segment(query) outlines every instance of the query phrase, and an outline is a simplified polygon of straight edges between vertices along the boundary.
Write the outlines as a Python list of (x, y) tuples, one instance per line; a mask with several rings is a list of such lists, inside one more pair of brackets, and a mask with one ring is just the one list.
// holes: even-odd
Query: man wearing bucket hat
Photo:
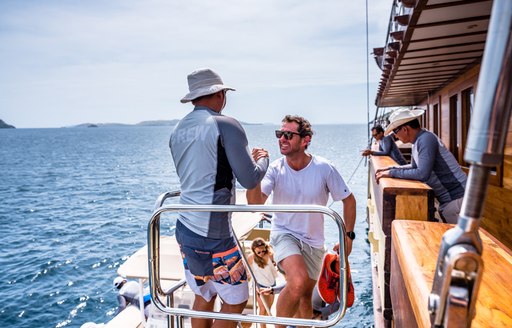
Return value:
[(460, 212), (467, 178), (452, 153), (445, 147), (440, 138), (431, 132), (421, 128), (418, 118), (425, 112), (421, 110), (398, 109), (390, 117), (390, 123), (386, 129), (385, 134), (394, 133), (403, 143), (413, 143), (411, 164), (395, 167), (388, 167), (377, 170), (376, 175), (377, 182), (382, 178), (388, 177), (404, 179), (418, 180), (424, 182), (432, 188), (439, 203), (439, 212), (443, 220), (449, 223), (456, 223)]
[[(188, 75), (189, 92), (181, 99), (182, 103), (192, 102), (194, 109), (177, 124), (170, 137), (170, 147), (181, 186), (180, 204), (204, 204), (227, 205), (235, 203), (236, 181), (246, 188), (254, 188), (264, 176), (268, 166), (268, 153), (263, 149), (253, 149), (252, 155), (248, 148), (248, 142), (244, 131), (238, 120), (220, 114), (226, 104), (226, 91), (235, 89), (225, 85), (219, 75), (210, 69), (199, 69)], [(180, 212), (176, 225), (176, 237), (181, 249), (187, 282), (196, 295), (193, 310), (212, 311), (217, 294), (222, 300), (221, 313), (242, 313), (248, 298), (247, 275), (232, 230), (230, 213), (222, 212)], [(192, 318), (192, 327), (208, 327), (212, 326), (212, 320)], [(236, 322), (215, 320), (213, 327), (236, 327)]]

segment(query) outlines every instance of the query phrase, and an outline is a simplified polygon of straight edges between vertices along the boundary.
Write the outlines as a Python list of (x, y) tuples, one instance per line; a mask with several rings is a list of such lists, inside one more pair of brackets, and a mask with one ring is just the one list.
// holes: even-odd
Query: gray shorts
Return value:
[(452, 201), (442, 205), (439, 209), (439, 212), (442, 218), (448, 223), (457, 224), (462, 205), (463, 197), (460, 198)]
[(270, 243), (274, 250), (274, 257), (280, 269), (282, 269), (279, 264), (282, 260), (292, 255), (302, 255), (306, 265), (309, 277), (314, 280), (317, 280), (321, 270), (323, 256), (325, 252), (325, 248), (316, 248), (312, 247), (308, 244), (301, 241), (292, 235), (287, 233), (283, 234), (271, 235)]

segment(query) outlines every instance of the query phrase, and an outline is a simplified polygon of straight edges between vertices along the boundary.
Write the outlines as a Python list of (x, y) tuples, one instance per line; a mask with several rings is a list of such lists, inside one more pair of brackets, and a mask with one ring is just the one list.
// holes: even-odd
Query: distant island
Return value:
[(0, 128), (15, 128), (15, 126), (11, 125), (10, 125), (6, 123), (2, 120), (0, 118)]
[[(172, 126), (176, 125), (179, 121), (179, 119), (174, 119), (172, 120), (159, 120), (143, 121), (135, 124), (113, 123), (83, 123), (71, 127), (86, 128), (110, 127), (136, 126)], [(243, 125), (261, 125), (261, 123), (253, 123), (239, 122)]]
[(112, 127), (135, 126), (171, 126), (175, 125), (180, 121), (176, 119), (172, 120), (161, 120), (143, 121), (135, 124), (115, 123), (84, 123), (72, 126), (72, 127), (85, 128)]

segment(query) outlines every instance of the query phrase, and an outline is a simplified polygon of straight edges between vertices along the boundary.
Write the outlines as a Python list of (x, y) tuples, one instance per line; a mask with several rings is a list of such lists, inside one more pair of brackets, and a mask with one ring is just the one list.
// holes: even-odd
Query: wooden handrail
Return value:
[(392, 320), (393, 314), (389, 286), (391, 270), (391, 225), (394, 220), (416, 220), (425, 221), (434, 219), (434, 197), (433, 190), (427, 185), (419, 181), (389, 178), (381, 178), (378, 184), (374, 175), (378, 169), (393, 166), (397, 166), (396, 162), (387, 156), (372, 156), (370, 162), (370, 177), (369, 182), (370, 186), (368, 207), (370, 226), (369, 239), (372, 244), (372, 249), (377, 253), (378, 263), (375, 269), (379, 280), (380, 296), (384, 318), (388, 320)]

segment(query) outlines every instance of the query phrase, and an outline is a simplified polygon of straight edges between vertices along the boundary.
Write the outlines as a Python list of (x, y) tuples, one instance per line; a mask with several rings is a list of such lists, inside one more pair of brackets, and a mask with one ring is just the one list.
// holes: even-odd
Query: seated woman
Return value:
[[(254, 275), (254, 278), (257, 284), (257, 290), (274, 287), (276, 284), (277, 271), (273, 257), (273, 251), (271, 246), (262, 238), (255, 238), (252, 243), (251, 247), (252, 253), (248, 255), (247, 259)], [(267, 315), (267, 312), (261, 298), (263, 299), (270, 310), (274, 300), (274, 295), (268, 293), (264, 295), (257, 293), (257, 300), (259, 308), (259, 315)], [(265, 328), (266, 324), (261, 324), (261, 327)]]

